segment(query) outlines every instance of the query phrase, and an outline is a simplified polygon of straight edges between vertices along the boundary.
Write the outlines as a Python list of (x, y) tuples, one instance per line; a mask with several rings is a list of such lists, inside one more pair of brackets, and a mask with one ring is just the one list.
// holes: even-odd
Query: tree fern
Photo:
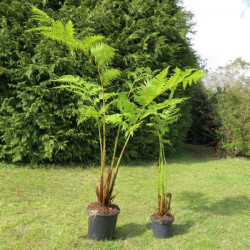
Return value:
[[(110, 205), (114, 197), (113, 192), (121, 160), (128, 143), (131, 137), (142, 125), (146, 118), (154, 116), (160, 118), (168, 115), (170, 120), (176, 120), (176, 114), (174, 111), (179, 103), (185, 99), (172, 99), (172, 97), (159, 103), (155, 102), (156, 98), (167, 91), (174, 91), (177, 85), (181, 83), (185, 83), (196, 82), (198, 78), (202, 76), (202, 71), (187, 70), (183, 72), (179, 69), (176, 69), (171, 77), (168, 77), (169, 68), (166, 68), (154, 77), (149, 76), (147, 82), (142, 85), (140, 79), (145, 77), (139, 76), (138, 82), (139, 86), (132, 85), (129, 91), (116, 93), (110, 91), (110, 86), (115, 85), (115, 81), (120, 75), (120, 71), (111, 67), (112, 62), (115, 54), (115, 49), (101, 41), (103, 37), (101, 36), (86, 37), (79, 41), (75, 36), (74, 26), (70, 20), (66, 25), (61, 22), (50, 18), (45, 14), (33, 6), (34, 19), (46, 23), (46, 26), (41, 26), (33, 30), (51, 39), (67, 45), (69, 48), (82, 51), (87, 58), (92, 62), (96, 72), (96, 77), (94, 82), (88, 82), (78, 76), (62, 76), (54, 82), (65, 83), (55, 88), (60, 89), (65, 89), (80, 96), (79, 105), (80, 117), (78, 123), (91, 119), (95, 119), (98, 129), (100, 148), (101, 167), (100, 184), (96, 189), (97, 198), (99, 202), (106, 206)], [(104, 169), (106, 162), (106, 123), (119, 128), (118, 130), (114, 145), (114, 150), (111, 165), (104, 179)], [(116, 158), (118, 141), (121, 131), (125, 137), (125, 142)], [(164, 112), (164, 110), (169, 110), (169, 112)]]

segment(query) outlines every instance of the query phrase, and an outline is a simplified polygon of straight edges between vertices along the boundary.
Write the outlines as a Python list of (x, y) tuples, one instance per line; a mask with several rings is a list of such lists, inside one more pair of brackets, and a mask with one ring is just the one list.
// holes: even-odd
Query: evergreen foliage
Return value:
[(98, 139), (93, 132), (93, 126), (88, 123), (83, 124), (77, 128), (76, 119), (78, 115), (78, 98), (67, 93), (50, 89), (56, 85), (49, 80), (59, 75), (68, 73), (79, 74), (88, 68), (88, 62), (80, 63), (81, 56), (76, 53), (71, 53), (62, 46), (55, 47), (53, 42), (43, 38), (39, 38), (32, 33), (27, 31), (34, 27), (33, 21), (29, 21), (30, 11), (30, 7), (26, 1), (2, 1), (0, 4), (1, 27), (0, 42), (0, 73), (1, 95), (1, 116), (0, 123), (1, 139), (2, 143), (1, 148), (1, 157), (15, 162), (20, 161), (36, 162), (49, 161), (57, 162), (78, 161), (89, 159), (95, 155), (90, 152), (98, 150)]
[(207, 144), (213, 141), (216, 137), (215, 128), (218, 124), (213, 117), (216, 116), (215, 102), (213, 94), (209, 95), (209, 90), (204, 87), (203, 83), (201, 83), (196, 86), (194, 95), (192, 101), (192, 109), (191, 111), (192, 123), (187, 137), (188, 141), (194, 144)]
[[(78, 51), (72, 49), (78, 47), (77, 42), (70, 50), (63, 45), (55, 47), (51, 41), (46, 38), (37, 37), (34, 33), (26, 31), (34, 28), (34, 21), (30, 21), (30, 7), (26, 0), (3, 0), (0, 4), (1, 27), (0, 40), (0, 52), (1, 120), (0, 124), (1, 138), (1, 157), (14, 161), (31, 161), (38, 162), (47, 161), (60, 162), (93, 160), (99, 144), (98, 139), (94, 131), (94, 123), (87, 122), (84, 113), (79, 113), (78, 107), (82, 105), (78, 97), (64, 91), (50, 90), (58, 83), (49, 81), (63, 75), (72, 74), (78, 76), (86, 76), (86, 80), (90, 81), (94, 79), (94, 73), (90, 61)], [(186, 36), (191, 28), (191, 15), (178, 5), (179, 1), (143, 1), (139, 0), (125, 1), (91, 1), (87, 0), (79, 1), (68, 0), (62, 1), (48, 1), (32, 0), (28, 2), (42, 9), (52, 17), (57, 17), (67, 24), (67, 29), (71, 29), (72, 23), (68, 21), (73, 20), (78, 40), (93, 35), (100, 39), (99, 34), (106, 36), (105, 40), (113, 47), (117, 49), (113, 63), (115, 67), (120, 69), (121, 75), (115, 85), (110, 85), (115, 89), (119, 88), (125, 90), (129, 89), (135, 84), (139, 76), (146, 81), (153, 71), (159, 68), (165, 68), (170, 65), (175, 65), (182, 69), (196, 66), (196, 56), (190, 47), (190, 43)], [(156, 138), (149, 133), (143, 123), (141, 131), (135, 134), (136, 139), (127, 150), (125, 157), (133, 158), (144, 157), (152, 157), (152, 153), (158, 154)], [(185, 137), (189, 122), (189, 115), (190, 103), (178, 104), (182, 111), (174, 126), (166, 122), (166, 134), (165, 139), (169, 139), (174, 147), (178, 145)], [(184, 96), (183, 91), (176, 89), (176, 95), (180, 98), (192, 96), (192, 88), (187, 87)], [(106, 143), (111, 144), (115, 138), (109, 138)], [(107, 77), (104, 81), (111, 82)], [(175, 69), (170, 68), (170, 74)], [(113, 71), (114, 77), (118, 71)]]

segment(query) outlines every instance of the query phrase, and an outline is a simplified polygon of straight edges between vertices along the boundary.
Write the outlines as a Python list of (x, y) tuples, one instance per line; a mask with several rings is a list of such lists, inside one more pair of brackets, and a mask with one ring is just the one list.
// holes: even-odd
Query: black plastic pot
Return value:
[(88, 239), (99, 241), (104, 240), (112, 240), (115, 229), (118, 215), (121, 212), (119, 211), (115, 214), (108, 215), (102, 214), (97, 214), (90, 210), (88, 210)]
[(170, 221), (168, 220), (156, 220), (151, 217), (152, 225), (153, 229), (153, 233), (156, 238), (170, 238), (172, 234), (172, 224), (174, 220), (174, 219)]

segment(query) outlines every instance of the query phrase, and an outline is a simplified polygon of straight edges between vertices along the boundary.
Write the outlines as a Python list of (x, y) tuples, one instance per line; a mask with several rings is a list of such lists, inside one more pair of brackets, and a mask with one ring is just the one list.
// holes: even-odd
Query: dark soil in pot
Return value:
[(174, 220), (174, 216), (170, 215), (166, 215), (162, 216), (158, 213), (155, 213), (150, 216), (152, 222), (153, 232), (154, 236), (157, 238), (170, 238), (172, 235), (172, 224)]
[(113, 238), (113, 235), (115, 230), (118, 214), (120, 213), (120, 209), (117, 205), (105, 206), (97, 202), (96, 203), (92, 203), (87, 207), (88, 213), (88, 238), (92, 240), (98, 240), (96, 241), (105, 240), (109, 240)]

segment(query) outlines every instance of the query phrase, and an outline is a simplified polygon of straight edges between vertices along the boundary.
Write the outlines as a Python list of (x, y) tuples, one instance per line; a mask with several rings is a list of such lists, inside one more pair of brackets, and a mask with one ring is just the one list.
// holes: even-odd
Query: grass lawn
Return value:
[(157, 168), (154, 164), (138, 164), (122, 166), (118, 177), (116, 189), (119, 193), (115, 200), (122, 210), (118, 218), (114, 241), (96, 242), (87, 240), (87, 215), (86, 208), (89, 203), (96, 200), (94, 191), (99, 177), (99, 168), (32, 168), (32, 166), (21, 167), (0, 163), (0, 249), (71, 249), (75, 248), (84, 249), (250, 249), (250, 162), (247, 158), (229, 159), (219, 159), (213, 156), (213, 149), (199, 146), (189, 146), (185, 145), (184, 151), (169, 160), (169, 190), (173, 195), (172, 212), (176, 218), (173, 227), (173, 237), (166, 240), (155, 239), (152, 234), (150, 216), (155, 210), (157, 199), (157, 186), (156, 182)]

